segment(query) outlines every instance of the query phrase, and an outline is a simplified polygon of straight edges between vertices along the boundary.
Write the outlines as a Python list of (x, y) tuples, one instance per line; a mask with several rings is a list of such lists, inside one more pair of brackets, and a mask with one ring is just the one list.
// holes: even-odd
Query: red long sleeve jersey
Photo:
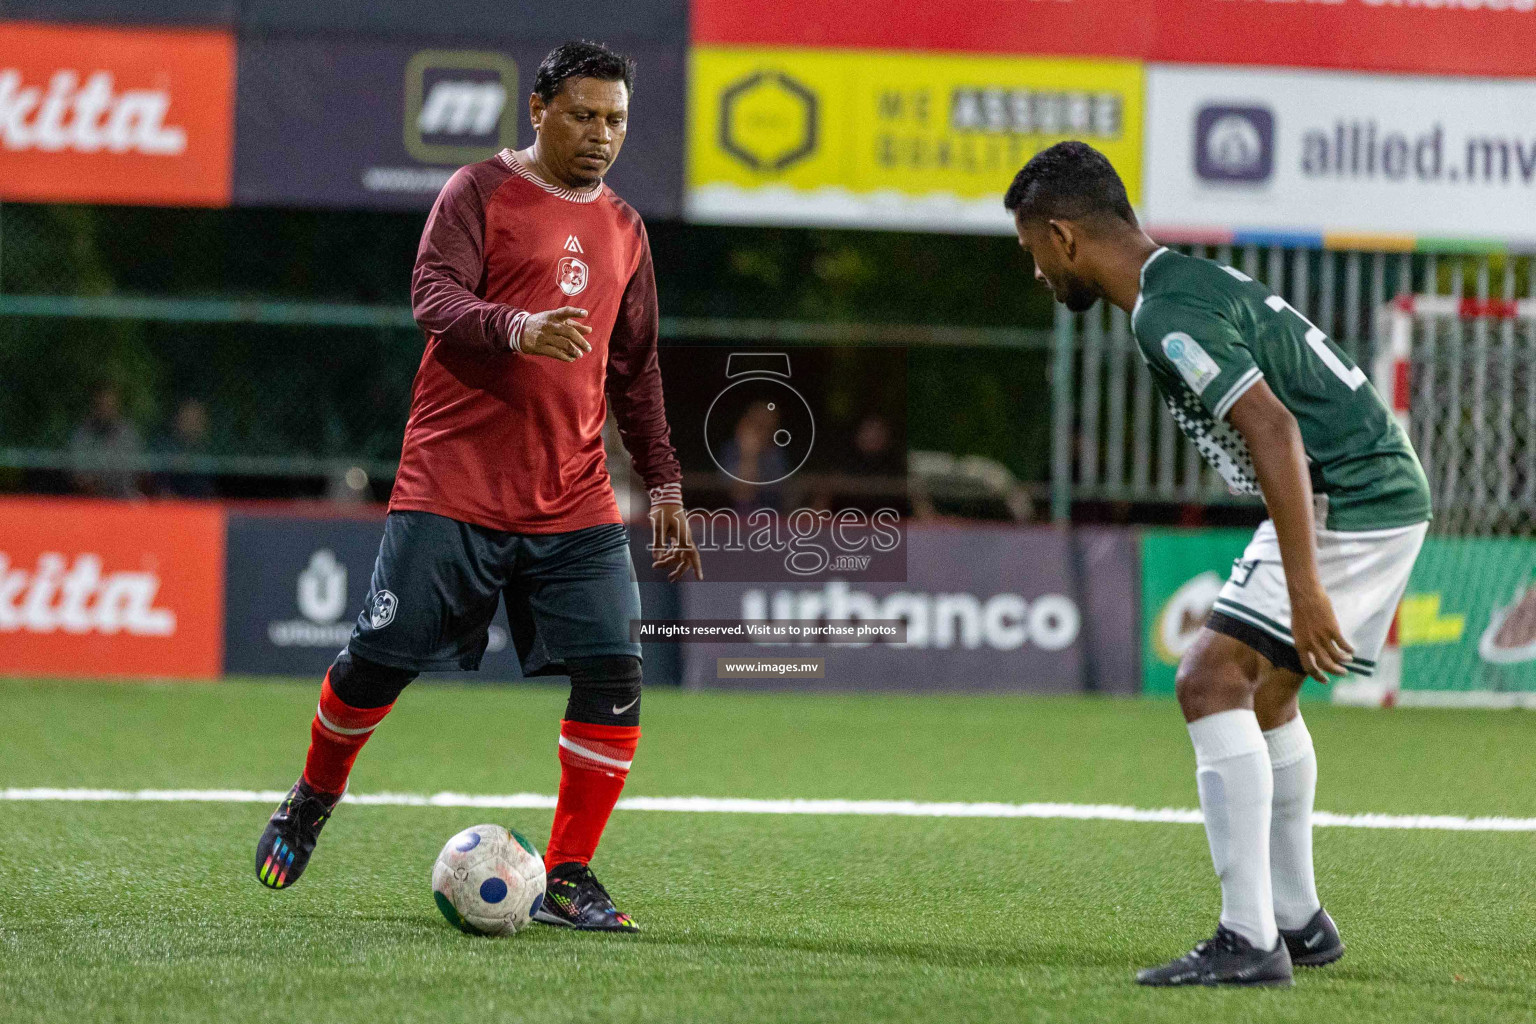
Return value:
[[(624, 444), (654, 501), (680, 499), (680, 471), (666, 423), (656, 351), (658, 319), (654, 277), (647, 236), (639, 215), (606, 186), (582, 193), (543, 181), (506, 149), (498, 157), (460, 169), (444, 187), (427, 221), (413, 275), (413, 313), (428, 339), (417, 375), (390, 509), (425, 511), (489, 528), (520, 533), (557, 533), (621, 521), (606, 468), (601, 434), (610, 400)], [(591, 352), (571, 363), (516, 352), (528, 315), (563, 306), (587, 309)]]

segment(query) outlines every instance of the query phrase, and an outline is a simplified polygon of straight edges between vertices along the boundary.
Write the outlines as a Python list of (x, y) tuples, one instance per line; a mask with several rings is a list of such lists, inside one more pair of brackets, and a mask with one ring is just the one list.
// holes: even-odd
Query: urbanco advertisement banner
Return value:
[[(908, 578), (903, 584), (834, 579), (768, 583), (688, 583), (679, 587), (684, 620), (797, 623), (903, 622), (904, 643), (692, 642), (680, 645), (686, 687), (847, 691), (1043, 693), (1135, 693), (1139, 689), (1137, 639), (1137, 537), (1131, 530), (1089, 529), (1068, 532), (1049, 528), (912, 526), (908, 528)], [(752, 659), (781, 664), (799, 659), (818, 662), (816, 673), (787, 677), (732, 675), (722, 663)]]
[(33, 202), (222, 206), (230, 201), (236, 44), (231, 34), (217, 31), (116, 29), (12, 22), (0, 22), (0, 199)]
[(1154, 229), (1210, 231), (1236, 230), (1518, 241), (1536, 240), (1536, 82), (1446, 79), (1160, 65), (1149, 68), (1147, 95), (1148, 148), (1144, 211)]
[(687, 216), (698, 222), (815, 225), (999, 233), (1013, 230), (1001, 200), (1015, 173), (1034, 153), (1066, 137), (1090, 141), (1107, 154), (1123, 176), (1134, 203), (1140, 190), (1142, 73), (1140, 64), (1126, 61), (712, 46), (693, 50), (690, 87)]
[(975, 0), (961, 8), (934, 3), (871, 4), (857, 0), (781, 0), (770, 5), (743, 0), (693, 0), (692, 37), (698, 45), (757, 45), (1042, 55), (1076, 55), (1193, 63), (1260, 65), (1434, 74), (1536, 77), (1536, 0), (1181, 0)]
[(70, 677), (215, 678), (220, 673), (223, 632), (224, 556), (224, 512), (215, 506), (174, 503), (120, 503), (70, 499), (0, 498), (0, 674)]
[[(247, 205), (427, 210), (457, 167), (532, 144), (528, 102), (538, 65), (562, 38), (470, 43), (459, 46), (325, 39), (257, 38), (241, 43), (234, 201)], [(675, 44), (641, 41), (629, 49), (639, 64), (627, 138), (608, 184), (645, 216), (675, 216), (681, 206), (685, 48), (680, 38)]]

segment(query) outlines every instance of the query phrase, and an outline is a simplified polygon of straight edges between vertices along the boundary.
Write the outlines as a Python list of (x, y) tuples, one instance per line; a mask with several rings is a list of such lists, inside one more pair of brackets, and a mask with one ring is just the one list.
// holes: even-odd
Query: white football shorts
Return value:
[[(1346, 665), (1355, 675), (1372, 676), (1428, 527), (1428, 522), (1393, 529), (1352, 532), (1317, 530), (1316, 537), (1319, 574), (1343, 633), (1355, 652)], [(1218, 595), (1207, 626), (1248, 644), (1276, 666), (1303, 673), (1291, 633), (1291, 608), (1273, 521), (1261, 523)]]

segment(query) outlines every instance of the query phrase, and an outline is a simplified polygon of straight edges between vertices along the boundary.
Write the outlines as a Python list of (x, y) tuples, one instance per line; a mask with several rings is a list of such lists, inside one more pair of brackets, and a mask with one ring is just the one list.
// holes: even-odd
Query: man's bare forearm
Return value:
[(1311, 480), (1307, 457), (1298, 424), (1262, 381), (1234, 404), (1229, 419), (1246, 441), (1269, 515), (1275, 527), (1288, 587), (1294, 593), (1303, 588), (1313, 590), (1320, 586), (1315, 551), (1315, 528)]

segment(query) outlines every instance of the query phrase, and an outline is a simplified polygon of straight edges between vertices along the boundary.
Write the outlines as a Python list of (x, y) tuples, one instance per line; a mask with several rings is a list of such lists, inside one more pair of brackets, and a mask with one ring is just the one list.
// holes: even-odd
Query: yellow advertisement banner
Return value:
[(1140, 203), (1143, 65), (1130, 61), (751, 47), (699, 47), (691, 55), (687, 204), (690, 218), (706, 222), (826, 224), (959, 231), (1011, 231), (1001, 198), (1015, 173), (1035, 152), (1065, 138), (1082, 139), (1106, 153), (1124, 179), (1133, 203)]

